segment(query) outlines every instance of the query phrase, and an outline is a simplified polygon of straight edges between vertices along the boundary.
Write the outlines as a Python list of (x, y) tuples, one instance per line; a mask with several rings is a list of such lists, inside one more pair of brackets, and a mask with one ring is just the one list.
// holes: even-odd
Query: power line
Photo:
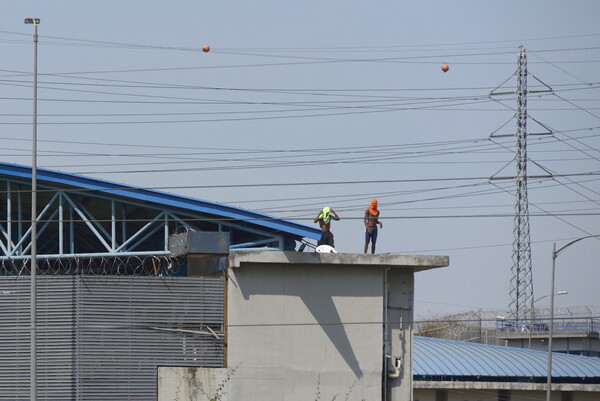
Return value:
[[(212, 155), (222, 153), (228, 154), (232, 153), (237, 154), (282, 152), (292, 153), (305, 152), (320, 152), (361, 150), (365, 150), (369, 151), (381, 149), (385, 150), (392, 149), (427, 147), (470, 143), (489, 142), (489, 137), (480, 137), (482, 138), (462, 139), (443, 141), (419, 142), (414, 143), (394, 144), (389, 143), (378, 145), (372, 145), (345, 147), (325, 148), (302, 148), (298, 149), (282, 148), (269, 149), (265, 148), (235, 148), (182, 146), (168, 145), (153, 145), (141, 143), (124, 143), (71, 140), (41, 139), (38, 142), (45, 143), (88, 145), (95, 145), (115, 147), (132, 147), (138, 149), (158, 149), (189, 150), (198, 150), (205, 151), (195, 154), (208, 154)], [(600, 125), (588, 127), (557, 130), (553, 129), (553, 131), (562, 134), (575, 132), (591, 131), (600, 129)], [(29, 142), (29, 139), (10, 137), (0, 137), (0, 140), (9, 140), (14, 141)], [(565, 152), (562, 150), (549, 150), (537, 152)], [(535, 146), (541, 140), (545, 140), (545, 138), (538, 138), (538, 142), (531, 143)], [(577, 140), (575, 138), (568, 136), (569, 140)], [(597, 135), (592, 135), (591, 138), (597, 138)], [(181, 151), (173, 154), (180, 155)], [(92, 155), (89, 153), (81, 153), (87, 155)], [(163, 151), (159, 154), (165, 154)], [(560, 142), (568, 142), (564, 140)], [(580, 151), (576, 149), (573, 151)], [(149, 154), (145, 152), (142, 154)]]
[[(226, 188), (246, 188), (302, 186), (311, 186), (352, 185), (362, 184), (377, 185), (384, 183), (415, 183), (438, 182), (471, 181), (475, 180), (485, 182), (489, 182), (489, 177), (444, 177), (442, 178), (425, 178), (403, 179), (377, 180), (330, 181), (300, 182), (239, 184), (190, 185), (176, 186), (155, 186), (139, 187), (116, 184), (113, 186), (102, 187), (91, 189), (65, 189), (65, 191), (90, 192), (104, 191), (108, 192), (115, 191), (161, 190), (174, 189), (203, 189)], [(563, 174), (543, 175), (530, 175), (529, 179), (553, 179), (559, 177), (590, 176), (595, 176), (600, 175), (600, 171), (593, 171), (589, 172), (584, 172)], [(495, 177), (495, 181), (515, 179), (514, 176)], [(47, 190), (41, 189), (37, 192), (51, 192), (55, 190)], [(16, 190), (10, 192), (28, 192)], [(7, 191), (0, 191), (1, 194)]]
[[(406, 208), (395, 209), (390, 206), (400, 205), (404, 205), (444, 200), (451, 200), (476, 197), (477, 196), (483, 196), (494, 195), (500, 193), (511, 193), (495, 184), (493, 189), (481, 189), (459, 193), (455, 193), (431, 197), (393, 201), (387, 200), (386, 205), (386, 210), (411, 210)], [(420, 190), (406, 191), (395, 195), (391, 194), (376, 194), (379, 198), (384, 199), (388, 197), (399, 195), (413, 195), (417, 194), (421, 195), (426, 193), (471, 188), (477, 188), (490, 183), (480, 183), (476, 184), (461, 185), (449, 187), (428, 188)], [(260, 212), (279, 213), (301, 212), (305, 213), (312, 209), (309, 204), (304, 203), (300, 205), (290, 205), (258, 209), (255, 210)], [(364, 203), (359, 206), (343, 207), (336, 206), (336, 210), (340, 212), (360, 210), (364, 209)], [(552, 181), (553, 183), (541, 186), (533, 187), (536, 189), (548, 188), (562, 186), (563, 184)], [(445, 210), (453, 208), (444, 206), (431, 209), (441, 209)], [(304, 206), (301, 209), (291, 210), (290, 207)], [(345, 200), (337, 201), (338, 205), (343, 204)], [(586, 202), (595, 202), (589, 198)], [(313, 205), (322, 204), (322, 202), (317, 203), (313, 203)], [(474, 206), (470, 206), (469, 209), (474, 209)], [(359, 197), (361, 201), (365, 198)]]
[[(226, 48), (227, 50), (264, 51), (309, 51), (314, 50), (319, 51), (342, 50), (346, 50), (354, 52), (358, 50), (379, 49), (400, 49), (404, 50), (418, 48), (440, 47), (445, 48), (449, 46), (462, 46), (491, 44), (510, 43), (516, 43), (538, 41), (554, 41), (562, 39), (575, 39), (595, 37), (600, 36), (600, 33), (590, 33), (592, 34), (565, 35), (546, 37), (526, 38), (522, 38), (506, 40), (481, 41), (443, 43), (432, 44), (392, 45), (380, 45), (358, 46), (354, 45), (350, 46), (337, 46), (333, 47), (329, 46), (323, 47), (316, 46), (306, 47), (286, 47), (264, 48)], [(126, 46), (127, 47), (156, 48), (161, 50), (171, 48), (177, 50), (182, 48), (187, 50), (191, 47), (171, 46), (155, 46), (144, 44), (140, 44), (125, 42), (103, 41), (98, 40), (59, 36), (45, 35), (40, 35), (41, 38), (55, 39), (59, 40), (95, 44)], [(28, 36), (30, 35), (20, 32), (0, 30), (0, 33), (19, 36)], [(197, 50), (197, 47), (192, 48)]]
[[(481, 214), (460, 214), (452, 215), (448, 214), (432, 215), (389, 216), (384, 217), (387, 220), (416, 220), (439, 219), (445, 219), (510, 218), (514, 218), (514, 214), (510, 213), (483, 213)], [(250, 217), (241, 219), (237, 218), (219, 217), (213, 217), (193, 218), (187, 217), (183, 220), (187, 222), (209, 222), (213, 223), (224, 222), (252, 222), (281, 221), (290, 220), (290, 217), (282, 216), (284, 217)], [(148, 223), (153, 220), (150, 218), (137, 218), (117, 219), (108, 218), (106, 219), (96, 218), (84, 220), (82, 219), (74, 219), (68, 220), (74, 223), (84, 223), (88, 222), (101, 223), (107, 223), (114, 222), (119, 223), (123, 222), (132, 223)], [(600, 216), (600, 211), (590, 211), (588, 212), (572, 212), (550, 213), (535, 213), (529, 215), (532, 217), (580, 216)], [(36, 220), (40, 223), (59, 223), (61, 220), (57, 218), (49, 219), (40, 218)], [(345, 216), (342, 220), (355, 220), (362, 221), (364, 216)], [(160, 222), (180, 222), (182, 218), (161, 218)], [(301, 219), (295, 218), (295, 220), (302, 220), (313, 221), (313, 217), (306, 217)], [(7, 223), (7, 220), (1, 218), (0, 222)]]

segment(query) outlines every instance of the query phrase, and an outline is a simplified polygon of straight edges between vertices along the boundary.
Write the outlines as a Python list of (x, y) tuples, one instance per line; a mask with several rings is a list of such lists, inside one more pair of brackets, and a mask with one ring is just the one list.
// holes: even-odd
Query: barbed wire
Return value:
[[(81, 256), (51, 259), (50, 258), (38, 259), (37, 274), (49, 276), (68, 275), (95, 275), (118, 276), (173, 276), (179, 274), (185, 262), (185, 258), (166, 255), (130, 256), (106, 257), (89, 257)], [(25, 276), (31, 274), (31, 266), (30, 259), (19, 259), (9, 258), (0, 260), (0, 276)]]

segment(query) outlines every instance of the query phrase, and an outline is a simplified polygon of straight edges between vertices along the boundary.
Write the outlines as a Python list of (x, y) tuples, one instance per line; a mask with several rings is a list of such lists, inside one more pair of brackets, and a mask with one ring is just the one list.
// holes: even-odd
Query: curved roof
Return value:
[[(304, 237), (312, 239), (319, 239), (321, 234), (320, 229), (295, 222), (281, 219), (265, 214), (255, 212), (245, 209), (203, 200), (168, 193), (155, 190), (146, 189), (73, 174), (46, 169), (37, 168), (37, 180), (44, 183), (85, 189), (107, 194), (112, 197), (119, 197), (196, 212), (214, 215), (224, 218), (240, 221), (271, 230), (275, 230), (293, 237)], [(31, 179), (31, 167), (0, 162), (0, 175)]]
[[(534, 350), (471, 343), (414, 336), (413, 374), (417, 376), (480, 376), (503, 377), (546, 377), (548, 364), (547, 352)], [(560, 353), (553, 353), (553, 378), (595, 378), (600, 377), (600, 358), (564, 354)]]

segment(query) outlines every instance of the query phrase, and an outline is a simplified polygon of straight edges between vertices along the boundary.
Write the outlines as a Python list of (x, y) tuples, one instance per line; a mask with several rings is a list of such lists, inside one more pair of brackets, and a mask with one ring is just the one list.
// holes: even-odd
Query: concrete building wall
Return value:
[[(555, 318), (552, 344), (553, 352), (557, 352), (600, 357), (600, 349), (599, 320), (591, 317), (561, 317)], [(549, 325), (549, 320), (540, 319), (532, 325), (522, 324), (512, 321), (498, 320), (497, 325), (499, 329), (497, 337), (505, 346), (546, 351), (548, 347)]]
[(232, 377), (231, 398), (240, 401), (270, 400), (301, 401), (317, 399), (329, 400), (335, 397), (351, 400), (381, 400), (383, 360), (383, 268), (348, 265), (332, 265), (274, 264), (247, 264), (229, 270), (228, 291), (228, 367), (237, 369)]
[[(448, 265), (448, 256), (332, 254), (267, 251), (234, 251), (229, 254), (226, 272), (226, 319), (225, 344), (226, 366), (220, 369), (176, 368), (159, 369), (160, 401), (195, 401), (205, 394), (197, 389), (208, 389), (205, 393), (217, 392), (220, 400), (251, 401), (361, 400), (412, 401), (412, 334), (414, 273), (419, 271)], [(211, 274), (213, 267), (206, 265), (203, 274)]]
[(224, 368), (171, 367), (158, 366), (157, 390), (157, 401), (205, 401), (209, 400), (230, 401), (229, 397), (230, 381), (228, 377), (229, 371)]
[[(590, 337), (588, 334), (567, 336), (560, 333), (555, 336), (553, 334), (553, 340), (552, 347), (555, 352), (559, 352), (589, 356), (600, 356), (600, 341), (593, 332)], [(531, 338), (524, 334), (520, 336), (515, 335), (509, 338), (503, 339), (506, 346), (520, 348), (547, 351), (548, 347), (548, 338), (546, 332), (544, 336), (536, 335), (532, 335)]]
[[(412, 400), (412, 351), (414, 308), (414, 273), (408, 270), (398, 269), (385, 269), (384, 274), (385, 287), (387, 288), (386, 298), (387, 311), (385, 323), (387, 334), (384, 340), (385, 353), (388, 357), (386, 369), (389, 373), (385, 376), (388, 400)], [(395, 367), (399, 370), (394, 374)]]

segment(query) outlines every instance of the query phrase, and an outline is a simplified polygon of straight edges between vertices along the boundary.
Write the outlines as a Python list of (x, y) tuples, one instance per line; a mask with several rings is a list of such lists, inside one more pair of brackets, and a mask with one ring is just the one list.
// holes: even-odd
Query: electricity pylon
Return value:
[(533, 305), (533, 286), (530, 239), (529, 213), (527, 187), (527, 60), (525, 50), (521, 45), (519, 55), (517, 73), (517, 130), (516, 135), (517, 139), (516, 162), (517, 169), (516, 180), (516, 199), (513, 231), (514, 235), (512, 257), (512, 275), (510, 283), (510, 293), (511, 299), (509, 307), (511, 313), (516, 320), (532, 317)]
[[(533, 306), (534, 299), (533, 289), (529, 213), (527, 186), (527, 166), (528, 162), (527, 149), (527, 122), (528, 118), (527, 105), (527, 98), (528, 92), (527, 79), (528, 75), (526, 51), (522, 45), (519, 49), (518, 67), (516, 72), (517, 80), (517, 108), (515, 116), (517, 121), (517, 130), (515, 135), (517, 140), (516, 154), (514, 159), (516, 163), (516, 199), (513, 232), (514, 237), (512, 251), (512, 263), (509, 294), (511, 299), (509, 306), (511, 318), (517, 320), (525, 320), (532, 319), (534, 311)], [(538, 80), (545, 88), (541, 90), (530, 91), (536, 93), (553, 91), (548, 86)], [(489, 95), (500, 95), (512, 94), (516, 92), (496, 92), (499, 87), (493, 90)], [(506, 136), (492, 134), (491, 138)], [(534, 135), (549, 135), (549, 132)]]

